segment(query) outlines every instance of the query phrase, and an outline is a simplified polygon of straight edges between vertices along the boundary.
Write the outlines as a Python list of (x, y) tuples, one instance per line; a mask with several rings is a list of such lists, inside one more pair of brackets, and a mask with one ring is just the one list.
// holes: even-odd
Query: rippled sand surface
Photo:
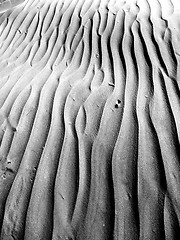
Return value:
[(1, 240), (109, 240), (158, 240), (163, 239), (170, 240), (179, 239), (180, 233), (180, 74), (180, 5), (178, 0), (133, 0), (129, 1), (115, 0), (50, 0), (0, 0), (0, 207)]

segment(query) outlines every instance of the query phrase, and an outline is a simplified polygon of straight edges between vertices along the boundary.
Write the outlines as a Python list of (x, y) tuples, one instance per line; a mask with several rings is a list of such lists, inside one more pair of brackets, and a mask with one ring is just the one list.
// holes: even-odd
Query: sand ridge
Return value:
[(179, 152), (180, 130), (179, 120), (180, 114), (179, 87), (179, 20), (180, 8), (177, 0), (135, 0), (131, 1), (105, 0), (92, 1), (84, 0), (33, 0), (17, 1), (9, 0), (4, 3), (0, 0), (0, 194), (0, 219), (1, 239), (94, 239), (176, 239), (179, 229), (179, 190), (180, 177)]

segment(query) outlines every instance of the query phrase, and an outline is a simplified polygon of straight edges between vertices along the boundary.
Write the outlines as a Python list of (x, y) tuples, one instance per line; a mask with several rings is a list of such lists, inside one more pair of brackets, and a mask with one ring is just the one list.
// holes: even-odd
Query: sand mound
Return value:
[(10, 0), (4, 1), (0, 0), (0, 161), (0, 219), (1, 239), (49, 240), (65, 239), (90, 240), (120, 239), (133, 240), (178, 239), (180, 216), (180, 83), (180, 6), (178, 0), (141, 0), (137, 1), (103, 0), (50, 0), (28, 0), (22, 1)]

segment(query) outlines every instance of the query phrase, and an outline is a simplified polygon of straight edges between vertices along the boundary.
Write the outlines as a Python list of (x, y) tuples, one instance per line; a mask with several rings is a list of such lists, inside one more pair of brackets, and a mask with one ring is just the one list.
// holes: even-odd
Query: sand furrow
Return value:
[[(31, 90), (30, 86), (29, 88), (24, 89), (14, 103), (10, 112), (9, 116), (4, 116), (3, 120), (5, 121), (2, 124), (2, 129), (4, 132), (3, 137), (1, 141), (0, 152), (1, 150), (2, 158), (5, 159), (6, 159), (7, 156), (14, 136), (15, 131), (16, 133), (16, 128), (18, 124), (19, 119), (21, 115), (22, 110), (26, 102), (29, 97)], [(4, 164), (3, 160), (2, 163)]]
[(143, 120), (143, 125), (140, 121), (139, 126), (139, 140), (142, 144), (141, 143), (139, 147), (138, 158), (138, 167), (139, 171), (138, 176), (139, 180), (138, 193), (138, 201), (140, 220), (140, 238), (145, 239), (165, 239), (164, 230), (164, 219), (163, 215), (164, 207), (164, 197), (166, 189), (166, 180), (161, 157), (161, 153), (157, 138), (152, 125), (148, 118)]
[(180, 94), (178, 86), (176, 80), (167, 76), (166, 74), (163, 74), (164, 79), (167, 92), (167, 94), (171, 108), (174, 119), (174, 120), (176, 124), (177, 133), (179, 141), (180, 143), (180, 127), (179, 123), (180, 105), (180, 100), (179, 98)]
[(1, 92), (0, 107), (2, 107), (11, 91), (11, 90), (22, 75), (22, 71), (26, 70), (23, 68), (25, 67), (19, 67), (21, 68), (17, 68), (13, 73), (15, 73), (10, 75), (7, 73), (6, 81), (3, 85), (1, 89)]
[(172, 202), (169, 197), (167, 193), (165, 197), (164, 212), (164, 227), (166, 238), (168, 240), (172, 239), (176, 239), (179, 234), (179, 219), (178, 219), (173, 206)]
[(138, 69), (138, 83), (137, 106), (138, 132), (138, 164), (137, 162), (138, 170), (138, 181), (137, 185), (138, 189), (138, 197), (139, 219), (139, 239), (157, 239), (161, 238), (164, 239), (164, 225), (163, 220), (164, 196), (163, 189), (161, 185), (161, 177), (165, 182), (165, 178), (163, 175), (163, 169), (160, 169), (161, 162), (160, 161), (161, 157), (160, 152), (160, 148), (158, 148), (158, 140), (155, 138), (156, 134), (150, 119), (149, 112), (148, 108), (151, 101), (155, 86), (152, 80), (152, 66), (149, 64), (154, 62), (147, 57), (146, 52), (146, 41), (144, 41), (140, 32), (138, 24), (134, 22), (133, 28), (134, 40), (135, 46), (135, 53)]
[[(30, 197), (31, 191), (39, 161), (44, 148), (48, 133), (51, 120), (51, 110), (55, 91), (57, 84), (54, 80), (54, 84), (50, 84), (47, 82), (42, 90), (36, 115), (31, 134), (22, 159), (20, 166), (12, 186), (6, 202), (5, 212), (2, 229), (1, 235), (2, 239), (6, 237), (15, 235), (16, 238), (22, 238), (24, 232), (25, 222), (25, 218)], [(43, 101), (46, 99), (48, 101)]]
[[(35, 106), (36, 102), (36, 98), (32, 99), (37, 96), (33, 96), (34, 91), (32, 92), (31, 90), (31, 94), (23, 110), (22, 115), (20, 119), (19, 124), (16, 129), (18, 131), (16, 131), (9, 151), (4, 163), (4, 167), (9, 166), (12, 170), (12, 172), (7, 172), (5, 167), (4, 170), (2, 177), (1, 175), (1, 182), (0, 186), (1, 192), (0, 206), (1, 216), (0, 223), (2, 226), (3, 215), (5, 204), (6, 199), (18, 169), (20, 163), (24, 152), (26, 147), (27, 142), (29, 138), (30, 133), (34, 118), (34, 110), (36, 113), (36, 108)], [(31, 104), (34, 104), (33, 108)], [(25, 116), (27, 117), (22, 117)], [(20, 125), (21, 127), (18, 126)]]
[[(17, 81), (13, 87), (10, 91), (8, 97), (7, 95), (6, 99), (3, 104), (1, 108), (2, 116), (8, 116), (12, 106), (14, 102), (18, 96), (21, 92), (23, 88), (27, 87), (30, 85), (34, 85), (34, 83), (37, 84), (38, 87), (40, 87), (45, 83), (49, 76), (51, 72), (50, 70), (46, 68), (44, 71), (44, 76), (38, 81), (37, 82), (38, 77), (37, 73), (35, 71), (31, 71), (31, 76), (27, 74), (26, 77), (22, 76), (18, 79), (17, 80)], [(33, 78), (35, 75), (36, 73), (36, 77), (34, 78)]]
[[(80, 16), (80, 11), (82, 7), (82, 0), (81, 1), (79, 0), (75, 6), (74, 12), (72, 14), (71, 21), (68, 29), (69, 33), (66, 38), (66, 43), (67, 51), (71, 49), (72, 43), (73, 42), (76, 35), (80, 28), (82, 28), (81, 21), (82, 23), (82, 20)], [(72, 47), (72, 48), (75, 52), (75, 48)]]
[[(119, 130), (123, 112), (123, 96), (125, 84), (124, 74), (124, 70), (122, 62), (123, 56), (118, 55), (119, 42), (122, 42), (122, 37), (119, 33), (117, 25), (115, 24), (110, 39), (108, 40), (110, 28), (111, 24), (108, 24), (102, 36), (104, 44), (104, 52), (112, 50), (111, 60), (107, 60), (102, 66), (104, 73), (104, 79), (99, 89), (103, 86), (106, 86), (110, 88), (110, 95), (106, 97), (106, 101), (103, 110), (99, 128), (97, 135), (93, 143), (91, 158), (91, 178), (90, 193), (86, 217), (84, 226), (82, 226), (79, 235), (81, 239), (85, 238), (98, 239), (108, 239), (112, 237), (113, 231), (113, 224), (112, 224), (114, 215), (113, 212), (114, 208), (113, 201), (114, 200), (112, 183), (111, 160), (113, 150)], [(112, 69), (115, 69), (116, 75), (113, 74)], [(110, 85), (114, 83), (114, 88)], [(113, 14), (107, 17), (111, 18)]]
[(123, 49), (126, 66), (126, 84), (124, 102), (124, 109), (122, 121), (120, 130), (118, 138), (113, 152), (112, 163), (112, 169), (114, 186), (115, 204), (115, 209), (114, 238), (117, 239), (122, 238), (134, 239), (138, 239), (139, 233), (138, 221), (139, 216), (138, 216), (137, 183), (137, 174), (138, 142), (138, 123), (136, 113), (136, 102), (133, 100), (136, 99), (137, 93), (138, 82), (137, 69), (133, 51), (133, 38), (130, 27), (132, 22), (134, 19), (130, 14), (126, 13), (125, 24), (125, 29), (123, 41)]
[(51, 32), (47, 39), (44, 39), (44, 41), (39, 40), (35, 43), (36, 45), (36, 46), (33, 53), (32, 54), (31, 63), (29, 63), (33, 66), (34, 65), (44, 58), (49, 60), (46, 63), (47, 66), (50, 58), (54, 42), (57, 37), (57, 32), (56, 28), (55, 31)]
[(62, 16), (60, 24), (60, 30), (63, 38), (66, 38), (67, 31), (71, 22), (71, 19), (74, 11), (74, 7), (77, 1), (78, 0), (75, 0), (71, 1), (67, 8), (64, 10)]
[(91, 5), (86, 12), (81, 12), (80, 14), (82, 21), (82, 25), (85, 25), (88, 20), (93, 18), (94, 13), (97, 8), (99, 8), (100, 2), (100, 0), (96, 0), (98, 1), (91, 1)]
[(168, 74), (168, 76), (172, 78), (176, 78), (177, 72), (177, 60), (176, 58), (174, 49), (172, 43), (172, 34), (171, 30), (167, 27), (166, 29), (165, 27), (164, 39), (158, 42), (157, 40), (156, 40), (158, 43), (162, 57), (164, 60)]
[(55, 240), (58, 236), (61, 237), (73, 237), (74, 233), (70, 223), (72, 218), (73, 211), (74, 209), (77, 196), (78, 185), (79, 179), (79, 173), (78, 167), (79, 169), (78, 151), (77, 153), (78, 148), (77, 137), (72, 128), (71, 131), (71, 122), (66, 123), (70, 126), (67, 126), (65, 121), (65, 127), (67, 134), (65, 131), (64, 141), (57, 174), (56, 178), (55, 189), (55, 205), (54, 218), (55, 222), (54, 226), (53, 237)]
[(40, 160), (35, 179), (28, 208), (25, 231), (25, 239), (35, 239), (37, 238), (50, 239), (52, 235), (53, 225), (53, 219), (54, 197), (54, 188), (56, 173), (64, 137), (64, 123), (61, 114), (62, 109), (61, 105), (61, 98), (57, 87), (54, 99), (53, 107), (52, 112), (52, 119), (49, 132), (43, 153)]
[[(15, 18), (13, 18), (12, 24), (10, 20), (8, 23), (9, 26), (10, 24), (8, 31), (6, 35), (4, 33), (4, 31), (2, 35), (4, 35), (6, 36), (2, 36), (2, 37), (3, 42), (4, 40), (3, 45), (1, 48), (1, 54), (5, 53), (9, 51), (10, 51), (12, 42), (13, 42), (14, 38), (14, 37), (19, 36), (20, 36), (21, 32), (19, 31), (18, 30), (22, 23), (26, 17), (26, 15), (23, 15), (19, 14), (20, 12), (20, 9), (18, 9), (19, 11), (17, 12), (16, 13)], [(11, 14), (10, 17), (8, 18), (11, 18)], [(10, 49), (9, 47), (10, 45)]]
[[(78, 143), (76, 131), (74, 127), (77, 115), (80, 107), (86, 99), (90, 92), (89, 85), (92, 77), (88, 75), (83, 76), (79, 75), (78, 77), (78, 72), (86, 73), (86, 62), (82, 67), (80, 66), (77, 72), (77, 79), (71, 79), (71, 76), (68, 77), (70, 86), (70, 90), (67, 95), (65, 103), (64, 113), (65, 133), (61, 156), (59, 164), (56, 178), (55, 189), (55, 201), (54, 222), (53, 239), (55, 239), (59, 236), (64, 237), (73, 236), (75, 229), (73, 230), (70, 223), (72, 218), (73, 213), (76, 201), (79, 178), (79, 158), (77, 150), (78, 148)], [(87, 61), (88, 48), (88, 44), (86, 44), (86, 49), (84, 49), (83, 54), (86, 58), (81, 62)]]
[(2, 40), (6, 39), (9, 35), (10, 30), (13, 24), (13, 23), (15, 20), (19, 12), (16, 8), (16, 11), (11, 12), (9, 15), (8, 17), (7, 15), (7, 24), (3, 29), (1, 26), (1, 32), (0, 39)]
[[(15, 30), (14, 31), (14, 35), (15, 34), (11, 42), (9, 43), (7, 51), (11, 50), (10, 51), (11, 53), (18, 47), (18, 43), (21, 42), (21, 43), (25, 41), (26, 41), (27, 35), (28, 35), (28, 31), (32, 23), (34, 18), (36, 19), (36, 10), (35, 12), (33, 8), (31, 11), (27, 12), (26, 17), (20, 21), (20, 25), (18, 27), (16, 23), (13, 23), (13, 25), (11, 31)], [(17, 29), (19, 30), (16, 30)]]
[[(107, 15), (108, 15), (107, 19), (107, 23), (104, 31), (101, 38), (102, 54), (103, 55), (108, 57), (102, 58), (102, 67), (106, 75), (106, 72), (113, 74), (113, 68), (112, 55), (110, 45), (109, 47), (111, 33), (113, 29), (115, 21), (115, 16), (110, 12), (108, 12)], [(112, 79), (112, 83), (114, 83), (114, 79)]]
[(98, 33), (99, 26), (100, 22), (100, 18), (98, 13), (97, 10), (94, 14), (92, 21), (92, 41), (91, 45), (92, 47), (91, 62), (89, 63), (94, 64), (95, 67), (100, 68), (101, 64), (102, 64), (102, 60), (101, 45), (101, 37)]
[(78, 147), (79, 155), (78, 153), (79, 161), (79, 173), (78, 186), (78, 190), (76, 202), (72, 218), (72, 225), (73, 229), (75, 229), (77, 235), (78, 235), (80, 230), (81, 230), (82, 224), (82, 218), (84, 222), (84, 220), (86, 215), (90, 186), (90, 179), (91, 173), (90, 164), (91, 154), (92, 144), (88, 136), (84, 134), (84, 132), (86, 125), (86, 117), (85, 108), (81, 107), (78, 112), (78, 114), (76, 120), (76, 129), (78, 140)]
[(34, 37), (35, 33), (35, 29), (37, 29), (38, 23), (38, 13), (36, 11), (32, 10), (27, 16), (28, 16), (24, 21), (20, 27), (19, 28), (19, 38), (18, 36), (17, 40), (13, 41), (11, 45), (12, 45), (12, 49), (15, 51), (17, 48), (21, 50), (22, 43), (25, 46), (33, 40), (34, 41), (35, 41)]
[(106, 27), (107, 23), (108, 16), (108, 12), (106, 6), (106, 4), (104, 8), (97, 9), (97, 11), (99, 15), (100, 19), (100, 23), (99, 27), (98, 34), (102, 36), (103, 33)]
[(50, 3), (52, 4), (47, 4), (49, 5), (48, 10), (45, 16), (44, 20), (42, 24), (42, 35), (44, 35), (50, 30), (52, 29), (50, 28), (54, 28), (53, 24), (52, 23), (54, 19), (56, 11), (57, 3), (58, 2), (53, 1), (55, 2)]
[[(163, 161), (167, 182), (167, 191), (172, 201), (177, 212), (176, 212), (179, 220), (179, 206), (178, 202), (179, 202), (178, 198), (179, 198), (178, 194), (179, 170), (179, 144), (176, 127), (174, 119), (169, 103), (166, 90), (164, 84), (164, 79), (162, 74), (159, 69), (154, 69), (154, 83), (156, 86), (153, 98), (151, 109), (151, 117), (155, 127), (159, 140), (159, 144), (160, 144)], [(158, 116), (158, 121), (157, 119)]]
[(179, 162), (180, 124), (180, 102), (179, 98), (180, 80), (180, 49), (179, 45), (180, 7), (177, 0), (67, 0), (0, 0), (0, 176), (0, 219), (1, 239), (48, 239), (98, 239), (133, 239), (176, 239), (179, 232), (180, 211), (179, 196), (180, 166)]

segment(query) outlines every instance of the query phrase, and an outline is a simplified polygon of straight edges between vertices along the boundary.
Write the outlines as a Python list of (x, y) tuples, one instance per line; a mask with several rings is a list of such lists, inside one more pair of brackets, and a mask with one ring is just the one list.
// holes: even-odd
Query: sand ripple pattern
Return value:
[(105, 0), (29, 0), (21, 1), (9, 0), (6, 10), (0, 1), (0, 203), (0, 219), (1, 239), (32, 240), (69, 240), (141, 240), (178, 239), (180, 234), (180, 88), (180, 8), (178, 0), (141, 0), (137, 1)]

